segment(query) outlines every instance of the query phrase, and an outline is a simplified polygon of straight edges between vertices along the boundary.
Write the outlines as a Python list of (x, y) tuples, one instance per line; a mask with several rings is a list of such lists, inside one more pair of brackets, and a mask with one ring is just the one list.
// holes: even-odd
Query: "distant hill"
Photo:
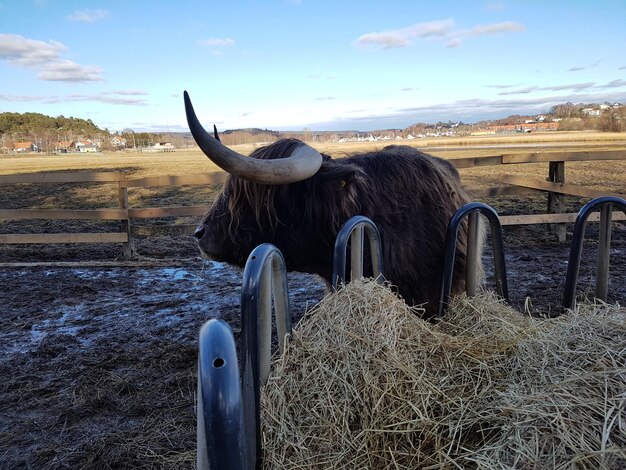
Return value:
[[(292, 137), (307, 141), (331, 141), (370, 140), (374, 138), (384, 140), (397, 140), (410, 139), (433, 135), (469, 135), (477, 131), (497, 132), (501, 129), (512, 127), (521, 131), (528, 122), (555, 123), (552, 127), (561, 130), (596, 130), (613, 132), (626, 131), (626, 107), (619, 103), (588, 104), (582, 103), (568, 103), (553, 106), (549, 111), (540, 115), (522, 115), (516, 114), (503, 118), (469, 124), (460, 122), (417, 123), (402, 129), (384, 129), (368, 131), (318, 131), (307, 128), (300, 131), (278, 131), (267, 129), (254, 128), (218, 130), (222, 143), (229, 145), (272, 142), (284, 137)], [(62, 116), (52, 117), (37, 113), (17, 113), (5, 112), (0, 114), (0, 136), (3, 146), (29, 141), (36, 143), (40, 150), (54, 149), (57, 141), (71, 141), (77, 139), (98, 139), (106, 150), (110, 136), (108, 129), (101, 129), (89, 119)], [(193, 139), (189, 133), (159, 133), (135, 132), (131, 129), (126, 129), (119, 135), (126, 140), (125, 148), (150, 146), (157, 142), (172, 142), (178, 148), (194, 146)]]
[(75, 134), (88, 135), (99, 134), (105, 131), (99, 128), (90, 120), (71, 117), (67, 118), (63, 116), (53, 117), (38, 113), (26, 113), (22, 114), (18, 113), (5, 112), (0, 114), (0, 135), (9, 134), (22, 134), (26, 136), (34, 133), (49, 132), (71, 132)]

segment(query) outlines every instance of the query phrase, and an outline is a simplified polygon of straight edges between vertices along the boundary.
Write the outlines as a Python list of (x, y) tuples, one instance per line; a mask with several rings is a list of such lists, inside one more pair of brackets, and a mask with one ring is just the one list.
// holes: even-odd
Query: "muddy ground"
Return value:
[[(117, 260), (121, 246), (102, 247), (24, 248), (16, 257), (30, 262), (56, 260), (56, 264), (4, 267), (0, 268), (0, 446), (0, 467), (8, 469), (155, 468), (192, 468), (195, 463), (195, 402), (197, 339), (200, 326), (211, 317), (229, 321), (238, 337), (239, 296), (242, 271), (228, 265), (198, 259), (191, 236), (176, 239), (139, 240), (137, 260), (129, 262)], [(545, 227), (515, 228), (505, 230), (506, 257), (511, 301), (521, 312), (528, 307), (535, 313), (557, 314), (562, 294), (570, 245), (553, 242)], [(325, 284), (313, 275), (291, 273), (288, 278), (294, 320), (325, 294)], [(623, 225), (616, 228), (612, 251), (609, 301), (626, 304), (626, 234)], [(585, 248), (579, 287), (580, 292), (593, 288), (596, 240), (592, 226)], [(59, 261), (83, 262), (91, 259), (92, 265), (63, 264)], [(484, 260), (488, 273), (491, 262), (487, 253)]]

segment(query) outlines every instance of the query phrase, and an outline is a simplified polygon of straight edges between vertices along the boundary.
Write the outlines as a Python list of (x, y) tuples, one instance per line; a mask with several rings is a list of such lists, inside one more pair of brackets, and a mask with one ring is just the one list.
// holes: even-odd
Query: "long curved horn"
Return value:
[(307, 145), (303, 144), (295, 149), (289, 157), (280, 159), (264, 160), (246, 157), (228, 148), (208, 133), (201, 125), (196, 115), (187, 92), (185, 90), (184, 97), (187, 119), (190, 130), (196, 142), (205, 155), (221, 168), (229, 173), (251, 181), (267, 184), (287, 184), (304, 180), (314, 175), (319, 169), (322, 163), (322, 156), (318, 151)]

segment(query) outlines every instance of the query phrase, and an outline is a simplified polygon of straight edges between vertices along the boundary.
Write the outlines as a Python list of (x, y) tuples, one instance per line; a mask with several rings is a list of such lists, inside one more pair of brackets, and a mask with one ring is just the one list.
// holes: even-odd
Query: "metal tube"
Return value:
[(269, 376), (271, 359), (271, 348), (272, 324), (271, 320), (272, 308), (272, 271), (271, 260), (272, 256), (270, 253), (266, 260), (262, 260), (261, 274), (259, 279), (257, 316), (258, 315), (258, 336), (259, 352), (260, 382), (263, 386), (266, 383)]
[(275, 319), (278, 338), (279, 350), (280, 354), (284, 353), (286, 339), (291, 335), (292, 327), (289, 305), (287, 279), (284, 261), (281, 256), (272, 256), (272, 276)]
[(492, 235), (492, 246), (493, 258), (496, 282), (496, 288), (498, 295), (508, 302), (509, 300), (503, 242), (501, 225), (496, 211), (491, 207), (483, 203), (473, 202), (465, 205), (456, 212), (450, 221), (447, 228), (444, 249), (444, 266), (441, 284), (441, 290), (438, 313), (438, 317), (442, 317), (446, 310), (449, 302), (454, 271), (454, 262), (456, 254), (456, 246), (459, 228), (463, 218), (474, 212), (480, 213), (487, 217), (489, 221)]
[(368, 224), (364, 225), (366, 234), (367, 234), (370, 248), (373, 275), (381, 284), (384, 280), (383, 269), (383, 264), (382, 245), (380, 233), (372, 221), (371, 225)]
[[(588, 218), (591, 213), (599, 207), (602, 208), (607, 205), (615, 206), (626, 213), (626, 200), (624, 199), (612, 196), (607, 196), (594, 199), (583, 206), (580, 210), (574, 225), (573, 236), (570, 251), (563, 298), (563, 309), (570, 309), (574, 307), (575, 303), (575, 297), (586, 224)], [(608, 255), (611, 223), (610, 218), (601, 214), (601, 222), (600, 237), (605, 239), (604, 241), (600, 240), (599, 252), (599, 256), (597, 269), (598, 277), (595, 282), (605, 283), (608, 287)], [(606, 279), (604, 274), (605, 266), (600, 267), (600, 263), (606, 262)], [(596, 287), (596, 293), (598, 293), (598, 284)]]
[[(246, 443), (248, 447), (248, 459), (255, 463), (256, 468), (261, 468), (262, 456), (260, 421), (260, 385), (266, 383), (269, 374), (271, 355), (271, 323), (272, 287), (280, 285), (281, 294), (278, 303), (274, 294), (275, 302), (280, 304), (280, 308), (276, 310), (276, 314), (281, 313), (282, 317), (276, 319), (277, 326), (281, 324), (285, 335), (291, 335), (291, 326), (285, 264), (282, 254), (274, 245), (267, 243), (256, 247), (249, 256), (244, 269), (241, 298), (242, 320), (241, 345), (242, 363), (242, 386), (244, 419), (246, 426)], [(280, 282), (271, 280), (275, 273), (280, 273)], [(278, 337), (279, 344), (284, 343), (285, 337)]]
[[(334, 250), (333, 264), (332, 287), (333, 291), (337, 290), (341, 284), (346, 282), (346, 257), (348, 240), (357, 228), (364, 229), (370, 244), (370, 250), (373, 273), (373, 277), (382, 282), (384, 275), (381, 235), (375, 224), (369, 218), (362, 216), (354, 216), (344, 223), (336, 238)], [(354, 259), (356, 252), (353, 240), (351, 243), (351, 259)], [(362, 250), (363, 245), (361, 240), (360, 257), (362, 266), (363, 255)], [(360, 239), (364, 239), (362, 233)]]
[(248, 460), (246, 451), (243, 412), (243, 404), (235, 344), (231, 329), (224, 321), (213, 319), (204, 324), (199, 335), (197, 417), (197, 469), (248, 469)]
[(480, 213), (477, 211), (471, 211), (468, 216), (468, 232), (465, 279), (466, 283), (466, 291), (468, 296), (475, 296), (477, 291), (478, 262), (479, 252), (479, 235)]
[(350, 257), (351, 263), (351, 274), (350, 281), (355, 280), (363, 277), (363, 234), (364, 236), (363, 224), (357, 224), (354, 228), (350, 237), (351, 243)]

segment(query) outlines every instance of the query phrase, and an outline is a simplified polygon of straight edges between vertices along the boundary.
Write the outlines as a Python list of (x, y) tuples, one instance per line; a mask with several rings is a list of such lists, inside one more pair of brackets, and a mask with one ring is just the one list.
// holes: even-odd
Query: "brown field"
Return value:
[[(125, 468), (166, 469), (195, 468), (195, 404), (197, 337), (200, 325), (210, 318), (227, 320), (239, 339), (241, 269), (200, 259), (191, 232), (199, 217), (140, 220), (144, 225), (180, 225), (184, 229), (176, 236), (136, 237), (137, 254), (132, 262), (122, 261), (122, 244), (0, 245), (0, 335), (0, 468), (73, 469), (102, 469)], [(504, 227), (505, 247), (511, 304), (520, 311), (549, 315), (558, 314), (570, 245), (557, 243), (546, 225)], [(71, 171), (126, 171), (129, 177), (199, 174), (217, 171), (214, 165), (196, 149), (167, 154), (129, 153), (51, 156), (33, 155), (0, 157), (0, 174)], [(428, 152), (448, 159), (543, 150), (626, 149), (626, 135), (578, 133), (553, 133), (475, 138), (412, 141)], [(64, 209), (116, 208), (118, 204), (117, 186), (111, 184), (0, 185), (0, 209), (29, 208)], [(626, 161), (566, 162), (567, 182), (622, 194), (626, 187)], [(130, 207), (178, 206), (208, 204), (220, 188), (204, 186), (130, 188)], [(0, 220), (0, 233), (40, 233), (120, 230), (118, 221)], [(548, 163), (473, 167), (459, 171), (468, 187), (489, 186), (504, 172), (546, 179)], [(615, 223), (608, 301), (626, 304), (626, 240), (623, 223)], [(293, 321), (324, 295), (325, 284), (316, 276), (290, 273), (289, 280)], [(484, 198), (502, 214), (545, 213), (546, 194)], [(594, 285), (597, 224), (589, 224), (579, 283), (579, 292), (590, 292)], [(369, 143), (313, 145), (333, 155), (344, 155), (373, 148)], [(586, 202), (585, 198), (565, 197), (565, 210), (575, 212)], [(487, 273), (487, 288), (493, 287), (489, 252), (483, 259)], [(253, 145), (237, 149), (249, 154)], [(566, 225), (570, 237), (573, 224)]]
[[(410, 145), (437, 156), (455, 158), (479, 156), (503, 153), (538, 151), (547, 149), (568, 151), (573, 150), (583, 151), (588, 148), (599, 149), (626, 149), (626, 133), (568, 132), (551, 132), (553, 133), (518, 134), (449, 138), (427, 138), (414, 140), (366, 142), (326, 143), (311, 142), (310, 144), (322, 152), (339, 157), (381, 148), (387, 145)], [(0, 155), (0, 174), (26, 173), (44, 171), (63, 171), (67, 170), (88, 171), (128, 171), (130, 176), (137, 177), (163, 175), (181, 175), (215, 171), (217, 167), (213, 164), (197, 149), (179, 150), (173, 153), (152, 153), (120, 152), (97, 154), (68, 154), (51, 156), (34, 154), (16, 156)], [(263, 144), (244, 144), (232, 146), (234, 150), (246, 155)]]
[[(548, 133), (502, 135), (456, 138), (420, 139), (409, 141), (326, 143), (311, 143), (319, 150), (339, 158), (355, 153), (373, 150), (391, 144), (409, 144), (434, 155), (447, 159), (548, 151), (626, 150), (626, 135), (588, 132), (552, 132)], [(40, 172), (122, 171), (130, 178), (170, 175), (188, 175), (212, 173), (220, 170), (196, 148), (167, 153), (120, 152), (99, 154), (29, 155), (0, 157), (0, 175)], [(97, 209), (118, 207), (117, 187), (113, 184), (75, 184), (0, 185), (0, 209), (36, 208), (41, 209)], [(209, 205), (221, 186), (216, 184), (208, 186), (174, 186), (129, 188), (129, 208), (201, 205)], [(626, 160), (608, 161), (575, 161), (566, 163), (566, 183), (611, 193), (624, 193), (626, 186)], [(169, 238), (165, 244), (160, 240), (139, 237), (137, 241), (138, 255), (165, 258), (194, 256), (193, 245), (188, 238), (199, 217), (179, 217), (156, 219), (138, 219), (133, 222), (134, 227), (179, 225), (178, 233), (187, 237)], [(89, 244), (81, 246), (0, 246), (0, 253), (6, 261), (85, 259), (118, 257), (120, 250), (118, 246)], [(504, 173), (546, 180), (549, 165), (545, 162), (463, 168), (459, 172), (471, 195), (471, 189), (498, 186), (497, 178)], [(0, 220), (0, 233), (53, 233), (118, 231), (119, 223), (114, 221), (14, 221)], [(546, 193), (535, 193), (525, 195), (486, 197), (475, 196), (475, 200), (490, 204), (502, 215), (546, 213)], [(550, 241), (550, 231), (543, 225), (507, 228), (507, 233), (520, 233), (537, 241)], [(564, 196), (562, 212), (576, 212), (589, 198)], [(233, 147), (241, 153), (247, 154), (262, 144), (248, 144)], [(518, 238), (513, 236), (509, 242), (518, 244)]]
[[(503, 135), (457, 138), (421, 139), (406, 141), (327, 143), (311, 143), (319, 150), (339, 158), (355, 153), (372, 150), (396, 143), (414, 146), (428, 153), (448, 159), (529, 152), (554, 151), (626, 150), (626, 135), (588, 132), (547, 133)], [(189, 175), (215, 172), (220, 170), (196, 148), (166, 154), (125, 152), (90, 154), (0, 156), (0, 175), (37, 172), (90, 171), (123, 171), (130, 178), (169, 175)], [(56, 208), (79, 209), (117, 207), (117, 196), (111, 185), (76, 185), (37, 185), (35, 197), (29, 185), (11, 186), (0, 186), (0, 208)], [(614, 193), (624, 193), (626, 186), (626, 160), (614, 161), (567, 162), (566, 167), (566, 182)], [(196, 186), (174, 187), (134, 188), (129, 189), (130, 207), (176, 206), (210, 204), (219, 184), (209, 188)], [(460, 169), (466, 187), (472, 188), (496, 185), (496, 178), (503, 173), (546, 179), (548, 172), (548, 163), (489, 166)], [(511, 207), (509, 197), (477, 199), (492, 205), (503, 215), (542, 212), (544, 206), (538, 202), (546, 196), (530, 196), (528, 207)], [(565, 211), (577, 211), (584, 199), (567, 197)], [(244, 155), (262, 144), (247, 144), (232, 147)], [(14, 230), (1, 223), (10, 232)]]

